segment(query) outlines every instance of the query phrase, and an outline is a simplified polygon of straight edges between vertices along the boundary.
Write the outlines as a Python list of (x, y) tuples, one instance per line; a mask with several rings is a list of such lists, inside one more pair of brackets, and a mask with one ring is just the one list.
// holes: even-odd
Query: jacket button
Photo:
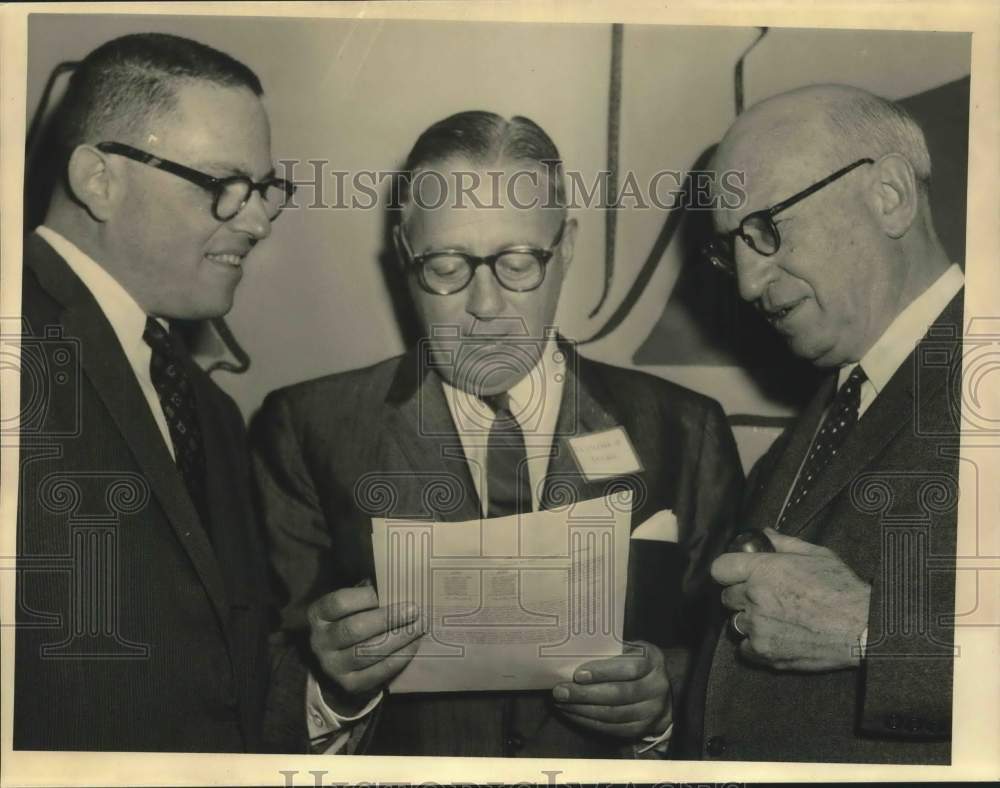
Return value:
[(713, 736), (708, 739), (706, 743), (706, 753), (710, 756), (720, 756), (726, 751), (727, 743), (724, 737), (720, 736)]
[(505, 740), (505, 748), (508, 753), (520, 751), (525, 745), (524, 737), (517, 733), (510, 733)]
[(923, 722), (920, 718), (914, 717), (910, 717), (907, 722), (907, 729), (912, 733), (917, 733), (921, 731), (923, 727)]
[(899, 716), (895, 714), (891, 714), (886, 717), (884, 721), (884, 725), (887, 729), (892, 730), (896, 730), (899, 728), (901, 721)]

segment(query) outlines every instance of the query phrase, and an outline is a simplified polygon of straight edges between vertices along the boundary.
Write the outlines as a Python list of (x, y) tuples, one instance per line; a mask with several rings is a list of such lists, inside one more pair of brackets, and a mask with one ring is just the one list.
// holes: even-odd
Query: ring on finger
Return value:
[(739, 616), (745, 611), (739, 610), (734, 614), (730, 620), (731, 627), (740, 638), (748, 638), (749, 633), (745, 631), (739, 626), (738, 620)]

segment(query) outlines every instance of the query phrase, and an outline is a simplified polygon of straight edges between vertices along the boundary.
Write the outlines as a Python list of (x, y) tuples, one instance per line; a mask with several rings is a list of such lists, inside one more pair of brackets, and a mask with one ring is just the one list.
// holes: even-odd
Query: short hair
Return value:
[(549, 135), (535, 121), (523, 116), (514, 116), (508, 119), (490, 111), (474, 110), (454, 114), (431, 125), (418, 138), (406, 159), (398, 192), (401, 205), (405, 206), (410, 199), (409, 186), (414, 174), (420, 169), (454, 156), (464, 156), (474, 164), (482, 166), (507, 162), (524, 162), (541, 167), (548, 177), (552, 196), (559, 207), (566, 207), (565, 187), (562, 161), (557, 147)]
[(907, 159), (913, 168), (919, 188), (925, 193), (929, 191), (931, 176), (931, 161), (923, 131), (910, 114), (899, 104), (869, 93), (859, 91), (829, 105), (827, 119), (831, 128), (834, 151), (837, 161), (846, 163), (861, 156), (876, 158), (892, 153), (900, 154)]
[(244, 87), (260, 97), (264, 91), (258, 78), (250, 68), (227, 54), (190, 39), (162, 33), (138, 33), (115, 38), (95, 49), (77, 65), (55, 117), (57, 143), (63, 156), (68, 156), (78, 145), (139, 132), (151, 121), (176, 107), (176, 89), (185, 82), (206, 81), (224, 87)]

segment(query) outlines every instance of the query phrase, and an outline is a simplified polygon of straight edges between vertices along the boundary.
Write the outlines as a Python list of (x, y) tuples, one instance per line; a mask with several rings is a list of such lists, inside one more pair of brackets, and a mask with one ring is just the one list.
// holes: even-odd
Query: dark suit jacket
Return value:
[[(374, 577), (370, 522), (373, 516), (434, 516), (439, 520), (464, 521), (480, 517), (479, 501), (437, 375), (420, 373), (416, 351), (369, 368), (310, 381), (275, 392), (267, 398), (250, 434), (272, 560), (285, 596), (283, 623), (290, 635), (306, 642), (306, 606), (324, 593)], [(626, 605), (625, 638), (648, 640), (670, 650), (669, 670), (679, 683), (685, 673), (685, 655), (704, 627), (702, 605), (712, 586), (707, 567), (729, 538), (742, 485), (742, 472), (731, 432), (718, 403), (662, 380), (571, 355), (557, 427), (559, 433), (542, 496), (542, 507), (549, 507), (570, 488), (578, 501), (604, 495), (605, 483), (585, 482), (567, 449), (566, 438), (623, 425), (645, 469), (625, 480), (636, 492), (633, 528), (661, 509), (673, 509), (679, 522), (679, 543), (632, 542)], [(383, 754), (613, 757), (627, 752), (622, 742), (573, 728), (553, 712), (546, 692), (524, 693), (450, 693), (389, 696), (384, 702), (365, 752)], [(440, 499), (424, 494), (436, 480), (461, 486), (446, 511), (434, 510)]]
[[(962, 295), (960, 291), (867, 410), (804, 503), (790, 517), (782, 531), (833, 550), (859, 577), (872, 584), (867, 654), (860, 669), (820, 673), (780, 673), (742, 661), (731, 633), (725, 625), (696, 671), (689, 697), (688, 756), (740, 760), (918, 763), (947, 763), (950, 759), (953, 630), (959, 434), (958, 413), (960, 376), (955, 374), (961, 359)], [(831, 376), (793, 427), (779, 439), (754, 470), (748, 488), (749, 507), (742, 521), (750, 528), (773, 526), (832, 392), (836, 376)]]
[(236, 405), (191, 362), (190, 367), (206, 450), (210, 530), (200, 520), (109, 322), (88, 290), (65, 263), (37, 234), (26, 238), (23, 289), (22, 417), (18, 527), (18, 583), (13, 746), (19, 749), (191, 751), (259, 750), (268, 679), (266, 569), (251, 499), (244, 427)]

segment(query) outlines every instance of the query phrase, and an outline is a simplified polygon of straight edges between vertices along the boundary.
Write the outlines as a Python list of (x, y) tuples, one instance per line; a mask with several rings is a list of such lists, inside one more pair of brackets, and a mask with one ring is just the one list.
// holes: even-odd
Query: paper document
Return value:
[(629, 490), (573, 504), (560, 509), (458, 523), (373, 519), (373, 544), (380, 605), (411, 601), (420, 606), (429, 627), (413, 660), (390, 685), (392, 693), (546, 689), (571, 678), (575, 668), (587, 660), (621, 654), (632, 498)]

